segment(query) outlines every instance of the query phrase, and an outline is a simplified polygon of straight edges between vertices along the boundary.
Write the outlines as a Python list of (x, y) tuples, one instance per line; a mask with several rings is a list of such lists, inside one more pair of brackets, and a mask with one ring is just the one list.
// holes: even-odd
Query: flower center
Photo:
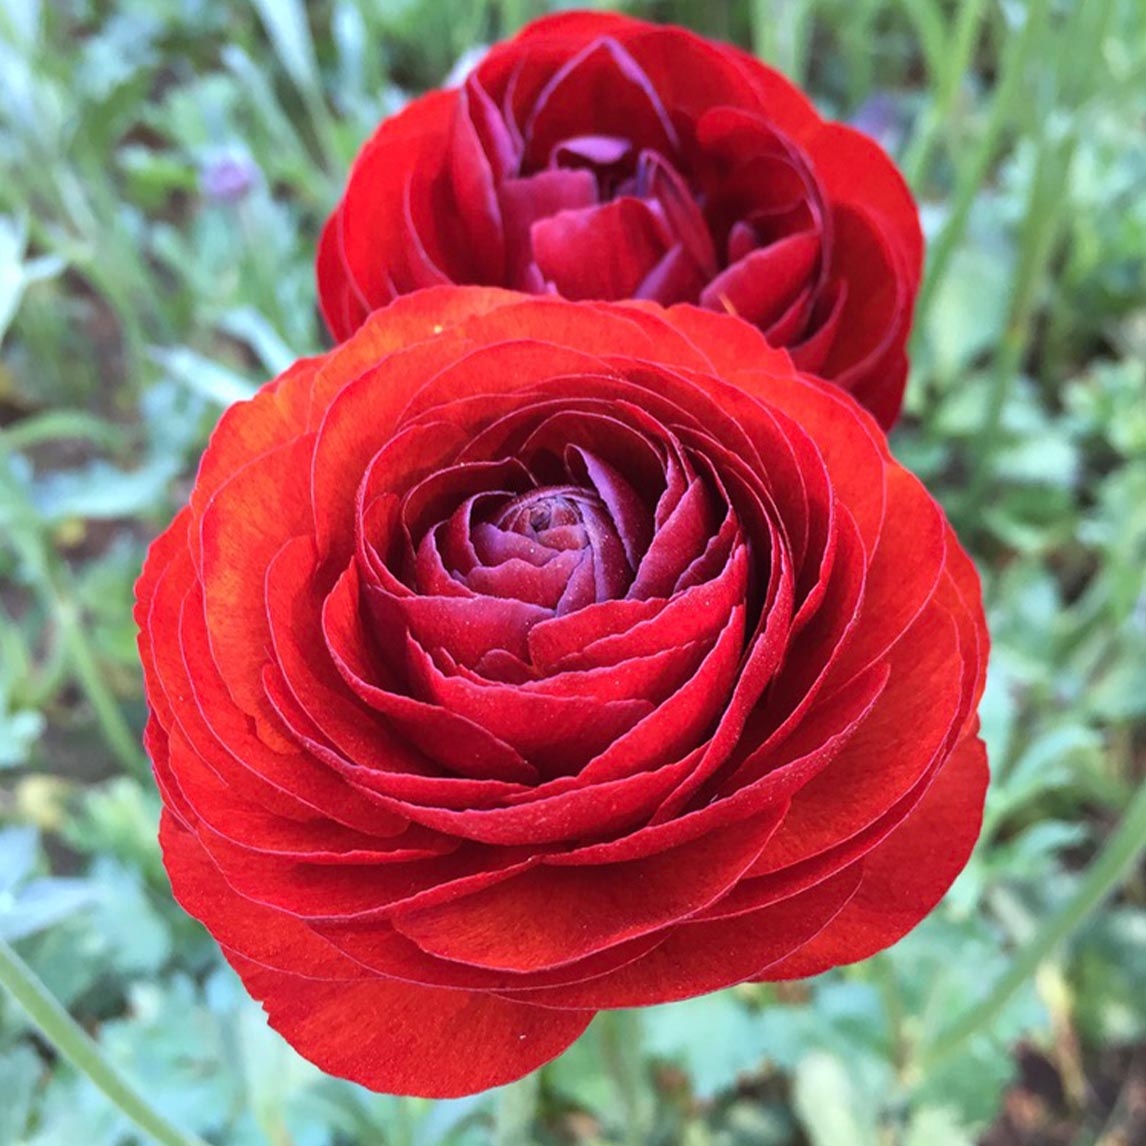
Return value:
[(518, 496), (506, 504), (496, 516), (493, 522), (498, 528), (529, 536), (552, 530), (582, 524), (583, 516), (579, 502), (588, 499), (599, 503), (595, 496), (573, 487), (542, 487)]

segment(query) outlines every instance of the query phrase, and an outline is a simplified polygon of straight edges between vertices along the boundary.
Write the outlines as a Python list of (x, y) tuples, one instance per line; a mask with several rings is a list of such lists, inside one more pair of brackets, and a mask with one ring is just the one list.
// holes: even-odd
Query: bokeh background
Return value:
[(203, 930), (173, 905), (155, 842), (158, 803), (138, 741), (144, 716), (130, 593), (147, 544), (185, 496), (198, 454), (221, 409), (322, 341), (310, 268), (317, 232), (356, 148), (379, 119), (548, 6), (531, 0), (252, 0), (0, 0), (0, 978), (62, 1030), (37, 981), (88, 1031), (86, 1072), (69, 1065), (8, 993), (0, 989), (0, 1144), (118, 1146), (149, 1141), (88, 1077), (118, 1071), (184, 1136), (227, 1146), (425, 1146), (547, 1143), (712, 1146), (1142, 1146), (1146, 1141), (1146, 388), (1146, 5), (1140, 0), (712, 0), (625, 4), (627, 10), (741, 43), (807, 86), (822, 109), (873, 134), (898, 160), (919, 197), (930, 246), (905, 417), (892, 446), (942, 500), (983, 572), (995, 648), (982, 716), (994, 771), (983, 837), (969, 867), (938, 911), (895, 949), (863, 965), (784, 987), (755, 986), (594, 1024), (579, 1045), (530, 1080), (488, 1095), (442, 1104), (389, 1098), (319, 1075), (270, 1032)]

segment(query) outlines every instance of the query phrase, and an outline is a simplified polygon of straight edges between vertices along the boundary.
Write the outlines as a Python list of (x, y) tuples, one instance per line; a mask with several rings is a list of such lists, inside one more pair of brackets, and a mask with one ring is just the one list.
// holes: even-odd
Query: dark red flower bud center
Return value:
[[(459, 506), (448, 523), (435, 531), (444, 544), (441, 560), (452, 579), (474, 591), (556, 607), (561, 611), (623, 595), (634, 575), (618, 527), (602, 497), (594, 489), (571, 485), (540, 486), (515, 495), (489, 494)], [(450, 545), (449, 535), (467, 540)]]
[[(551, 529), (581, 524), (582, 519), (578, 499), (586, 496), (583, 492), (571, 487), (550, 487), (537, 489), (515, 498), (504, 506), (493, 521), (499, 528), (535, 537)], [(594, 498), (598, 505), (600, 499)]]

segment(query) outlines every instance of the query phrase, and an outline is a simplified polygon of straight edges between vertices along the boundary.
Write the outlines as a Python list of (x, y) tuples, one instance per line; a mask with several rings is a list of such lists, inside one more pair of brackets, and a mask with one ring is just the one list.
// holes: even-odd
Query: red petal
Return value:
[(159, 838), (175, 898), (188, 913), (202, 922), (218, 942), (267, 966), (324, 979), (356, 979), (370, 974), (295, 917), (243, 898), (236, 893), (194, 835), (165, 811), (160, 822)]
[(974, 736), (964, 738), (908, 819), (863, 859), (863, 877), (858, 893), (834, 921), (806, 947), (767, 970), (764, 980), (799, 978), (818, 974), (831, 967), (862, 960), (891, 945), (913, 928), (934, 908), (967, 862), (979, 833), (988, 774), (984, 744)]
[(351, 170), (340, 210), (343, 264), (363, 302), (370, 306), (384, 305), (396, 293), (404, 293), (415, 286), (411, 246), (414, 241), (407, 226), (406, 196), (412, 172), (437, 173), (444, 159), (459, 93), (454, 90), (433, 92), (411, 102), (400, 113), (384, 121), (359, 154)]
[(892, 411), (892, 418), (880, 418), (883, 425), (890, 425), (898, 411), (893, 400), (901, 396), (903, 383), (903, 352), (910, 326), (914, 289), (901, 256), (891, 247), (889, 237), (873, 222), (871, 212), (862, 205), (843, 205), (833, 204), (833, 237), (828, 275), (843, 282), (843, 304), (837, 320), (833, 314), (828, 321), (839, 322), (823, 362), (817, 367), (818, 373), (857, 395), (861, 393), (878, 403), (880, 412)]
[[(290, 861), (321, 863), (361, 864), (383, 861), (398, 845), (394, 840), (349, 828), (329, 819), (319, 819), (303, 822), (271, 813), (254, 801), (245, 798), (220, 779), (179, 732), (175, 731), (169, 737), (170, 780), (178, 786), (179, 797), (194, 814), (202, 827), (238, 846)], [(387, 837), (402, 831), (409, 825), (399, 819), (396, 824), (384, 812), (379, 818), (380, 836)]]
[[(669, 308), (666, 317), (671, 326), (685, 336), (705, 358), (705, 364), (717, 376), (731, 379), (733, 373), (750, 366), (762, 372), (773, 371), (780, 376), (790, 376), (792, 372), (791, 358), (785, 350), (770, 345), (759, 330), (746, 323), (726, 314), (705, 310), (686, 303)], [(672, 365), (690, 365), (685, 362)]]
[(506, 246), (500, 207), (495, 185), (495, 175), (472, 115), (487, 110), (483, 105), (474, 110), (472, 103), (481, 103), (481, 94), (475, 80), (462, 86), (458, 94), (458, 103), (453, 119), (448, 161), (457, 212), (464, 226), (467, 252), (474, 278), (480, 282), (500, 283), (505, 280)]
[(308, 434), (249, 461), (215, 492), (203, 513), (200, 529), (204, 607), (213, 655), (237, 705), (258, 720), (261, 734), (273, 733), (272, 746), (282, 748), (279, 723), (262, 694), (261, 675), (269, 644), (269, 630), (266, 622), (264, 580), (267, 567), (286, 540), (311, 528), (309, 468), (313, 451), (313, 438)]
[[(290, 753), (275, 752), (256, 736), (249, 718), (236, 708), (216, 668), (209, 649), (201, 597), (196, 586), (181, 600), (177, 597), (163, 604), (162, 614), (174, 619), (174, 633), (157, 648), (157, 668), (167, 695), (178, 698), (177, 716), (180, 729), (211, 769), (233, 790), (279, 816), (299, 820), (328, 818), (374, 836), (402, 830), (402, 820), (383, 811), (376, 800), (354, 791), (338, 776), (294, 747)], [(178, 592), (179, 578), (172, 578), (172, 592)]]
[(885, 511), (886, 492), (884, 481), (878, 476), (889, 453), (885, 437), (869, 416), (835, 387), (812, 377), (733, 367), (728, 379), (762, 400), (779, 407), (795, 421), (814, 442), (827, 467), (833, 492), (846, 506), (859, 529), (865, 547), (870, 554), (875, 551)]
[(875, 552), (870, 558), (858, 622), (833, 671), (841, 681), (873, 662), (901, 637), (932, 598), (945, 564), (948, 527), (941, 510), (917, 478), (895, 464), (886, 468), (887, 511)]
[(615, 40), (600, 38), (567, 60), (537, 96), (524, 131), (526, 146), (523, 162), (528, 170), (547, 167), (552, 149), (564, 140), (591, 133), (623, 136), (640, 149), (649, 148), (671, 157), (678, 147), (676, 131), (654, 88), (629, 54)]
[[(927, 608), (889, 656), (893, 674), (873, 710), (836, 758), (793, 797), (789, 813), (755, 870), (776, 870), (826, 850), (865, 828), (887, 811), (921, 779), (934, 761), (943, 757), (962, 702), (962, 662), (955, 625), (946, 609), (935, 603)], [(806, 718), (814, 719), (814, 707)]]
[(734, 919), (684, 923), (671, 931), (665, 941), (646, 955), (605, 976), (570, 985), (547, 988), (501, 991), (503, 996), (561, 1008), (572, 1007), (614, 1008), (651, 1005), (680, 1000), (736, 984), (759, 974), (767, 966), (797, 950), (832, 923), (851, 898), (860, 882), (859, 864), (826, 881), (783, 900)]
[[(580, 697), (562, 697), (494, 683), (483, 684), (441, 671), (424, 651), (411, 642), (408, 657), (411, 685), (415, 696), (451, 716), (464, 719), (512, 747), (545, 777), (576, 772), (586, 763), (623, 736), (654, 709), (651, 701), (642, 698), (587, 701)], [(520, 780), (526, 777), (511, 773), (490, 772), (498, 778)], [(452, 735), (453, 720), (447, 725), (443, 718), (443, 735)]]
[(346, 269), (342, 252), (342, 225), (340, 208), (335, 209), (321, 231), (316, 257), (316, 277), (320, 308), (328, 329), (336, 342), (344, 341), (355, 332), (369, 314), (369, 308), (362, 299)]
[(877, 214), (903, 256), (903, 265), (913, 292), (919, 281), (923, 262), (923, 239), (917, 207), (909, 187), (884, 150), (866, 134), (838, 123), (823, 123), (811, 137), (802, 141), (810, 156), (819, 181), (833, 201), (858, 205)]
[(755, 818), (720, 829), (682, 846), (621, 865), (535, 868), (498, 887), (490, 888), (438, 908), (398, 914), (393, 921), (397, 929), (434, 955), (476, 965), (518, 971), (555, 967), (693, 915), (729, 889), (764, 846), (775, 820)]
[(598, 202), (596, 181), (588, 170), (548, 169), (524, 177), (508, 178), (499, 184), (497, 191), (504, 221), (507, 249), (506, 285), (523, 290), (540, 291), (543, 285), (534, 261), (532, 230), (535, 223), (564, 211), (590, 207)]
[(327, 1072), (382, 1092), (434, 1098), (459, 1097), (513, 1081), (556, 1057), (581, 1034), (592, 1018), (592, 1011), (559, 1012), (503, 1000), (482, 993), (418, 986), (387, 979), (334, 983), (274, 971), (229, 952), (227, 956), (251, 994), (262, 1002), (271, 1026), (305, 1057)]
[(552, 282), (561, 295), (572, 300), (592, 299), (617, 300), (632, 297), (666, 252), (669, 240), (664, 223), (645, 202), (631, 197), (623, 197), (601, 206), (563, 211), (534, 223), (530, 231), (533, 255), (542, 277)]
[[(256, 458), (291, 442), (311, 429), (311, 399), (319, 374), (328, 360), (325, 356), (299, 360), (271, 382), (263, 386), (251, 400), (237, 403), (228, 408), (213, 431), (201, 461), (190, 501), (196, 517), (201, 518), (212, 496), (240, 470)], [(199, 531), (196, 526), (189, 535), (189, 546), (198, 565), (199, 559)]]
[[(538, 776), (533, 767), (492, 731), (470, 719), (465, 713), (416, 699), (400, 691), (400, 685), (391, 683), (381, 672), (381, 663), (372, 655), (361, 615), (357, 568), (349, 565), (324, 603), (322, 617), (327, 649), (348, 686), (362, 701), (383, 714), (394, 727), (419, 750), (459, 775), (477, 779), (503, 780), (530, 783)], [(388, 626), (383, 631), (394, 641), (397, 631)], [(491, 598), (482, 598), (494, 605), (504, 604)], [(471, 600), (462, 602), (470, 606), (476, 602)]]
[(713, 310), (726, 311), (755, 325), (766, 327), (776, 321), (808, 285), (820, 255), (820, 237), (813, 232), (803, 231), (754, 251), (721, 273), (706, 286), (700, 297), (701, 305)]
[(152, 542), (147, 552), (141, 572), (134, 586), (133, 619), (138, 629), (137, 643), (143, 670), (148, 702), (153, 714), (165, 727), (171, 724), (172, 716), (156, 671), (154, 647), (157, 640), (166, 635), (163, 630), (153, 631), (150, 622), (154, 599), (160, 584), (171, 565), (179, 559), (188, 567), (188, 529), (191, 522), (190, 508), (185, 507), (179, 511), (166, 530)]

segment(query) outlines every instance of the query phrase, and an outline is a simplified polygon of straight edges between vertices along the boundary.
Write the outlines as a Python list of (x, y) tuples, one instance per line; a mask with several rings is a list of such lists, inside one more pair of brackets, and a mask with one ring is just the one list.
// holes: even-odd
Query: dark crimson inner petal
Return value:
[[(584, 776), (583, 784), (638, 775), (661, 759), (682, 762), (720, 722), (743, 665), (753, 665), (753, 697), (767, 684), (773, 653), (760, 660), (761, 611), (772, 611), (777, 576), (791, 581), (791, 565), (780, 549), (788, 531), (804, 553), (807, 525), (793, 531), (780, 522), (765, 465), (757, 472), (739, 466), (730, 486), (724, 477), (731, 457), (753, 446), (731, 422), (707, 418), (708, 436), (668, 393), (689, 383), (635, 368), (633, 381), (602, 379), (571, 403), (555, 378), (531, 401), (506, 407), (484, 398), (485, 423), (459, 449), (447, 435), (438, 467), (397, 494), (402, 484), (381, 453), (369, 466), (359, 500), (357, 576), (341, 578), (324, 611), (329, 652), (353, 693), (446, 774), (467, 778), (483, 774), (536, 787)], [(788, 446), (761, 442), (785, 483)], [(460, 407), (429, 405), (411, 417), (428, 425)], [(431, 709), (451, 714), (438, 730), (427, 717)], [(722, 733), (721, 760), (736, 737), (730, 727)], [(618, 386), (634, 400), (603, 399)], [(784, 512), (805, 513), (784, 494)]]
[(454, 131), (453, 184), (461, 215), (474, 237), (468, 248), (477, 281), (500, 282), (532, 293), (553, 291), (571, 299), (651, 299), (666, 305), (685, 301), (744, 317), (783, 345), (802, 345), (805, 358), (825, 361), (839, 333), (838, 313), (818, 300), (821, 290), (840, 297), (827, 278), (833, 258), (832, 221), (806, 154), (791, 139), (755, 110), (725, 105), (669, 113), (648, 74), (624, 46), (605, 35), (546, 74), (526, 56), (511, 78), (499, 113), (476, 72), (466, 83), (455, 114), (466, 126)]

